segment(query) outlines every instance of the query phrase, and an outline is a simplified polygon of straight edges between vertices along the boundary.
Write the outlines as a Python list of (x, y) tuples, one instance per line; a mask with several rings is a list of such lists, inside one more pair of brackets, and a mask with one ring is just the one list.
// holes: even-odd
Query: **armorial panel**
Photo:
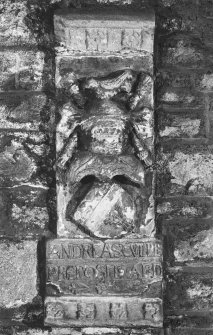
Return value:
[(94, 12), (88, 10), (67, 12), (59, 11), (55, 13), (55, 33), (57, 42), (56, 53), (56, 78), (59, 115), (56, 134), (57, 214), (58, 214), (57, 239), (47, 241), (46, 325), (67, 326), (145, 326), (162, 327), (161, 287), (162, 277), (162, 250), (161, 241), (157, 239), (155, 225), (154, 180), (153, 164), (154, 160), (153, 91), (153, 41), (155, 21), (152, 13), (145, 10), (140, 13), (123, 12)]

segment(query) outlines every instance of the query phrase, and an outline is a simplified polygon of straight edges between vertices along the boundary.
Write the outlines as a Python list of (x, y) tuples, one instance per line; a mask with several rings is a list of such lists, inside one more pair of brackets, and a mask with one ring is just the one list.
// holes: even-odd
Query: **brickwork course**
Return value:
[[(122, 0), (1, 0), (0, 7), (0, 186), (0, 335), (184, 335), (213, 335), (213, 153), (213, 44), (212, 40), (213, 26), (213, 0), (158, 0), (154, 1)], [(44, 326), (45, 270), (45, 239), (54, 238), (57, 230), (55, 159), (55, 133), (57, 109), (55, 74), (55, 46), (53, 17), (55, 10), (62, 8), (114, 8), (143, 9), (144, 6), (154, 8), (156, 21), (154, 60), (155, 96), (155, 159), (156, 183), (155, 188), (157, 233), (163, 238), (163, 266), (164, 270), (163, 289), (163, 311), (164, 327), (123, 328), (91, 328), (57, 328)]]

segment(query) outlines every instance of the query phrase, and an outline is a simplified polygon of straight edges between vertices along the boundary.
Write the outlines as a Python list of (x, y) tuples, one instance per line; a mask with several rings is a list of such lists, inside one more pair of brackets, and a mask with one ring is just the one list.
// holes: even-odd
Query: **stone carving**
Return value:
[[(46, 325), (52, 326), (53, 325), (65, 327), (74, 326), (94, 326), (152, 326), (157, 327), (162, 325), (162, 307), (160, 299), (144, 299), (132, 297), (124, 297), (120, 298), (116, 297), (78, 297), (74, 298), (68, 297), (48, 297), (46, 300)], [(64, 313), (60, 313), (62, 309)], [(60, 312), (57, 315), (57, 310)], [(56, 313), (58, 318), (55, 318)]]
[(83, 12), (79, 15), (79, 13), (73, 10), (72, 13), (68, 13), (63, 10), (60, 10), (56, 12), (54, 23), (55, 23), (55, 32), (57, 41), (70, 52), (89, 53), (89, 52), (93, 53), (102, 52), (107, 53), (144, 51), (148, 52), (152, 52), (153, 48), (153, 37), (154, 33), (153, 16), (150, 12), (145, 14), (143, 12), (135, 13), (131, 16), (129, 11), (122, 11), (121, 13), (109, 10), (103, 14), (97, 11), (89, 12), (87, 9), (87, 13)]
[[(64, 185), (66, 194), (70, 193), (70, 198), (64, 211), (64, 215), (67, 221), (77, 222), (79, 226), (92, 235), (99, 237), (119, 237), (131, 232), (139, 233), (140, 227), (139, 218), (144, 217), (140, 210), (145, 206), (147, 211), (149, 194), (146, 183), (146, 170), (151, 168), (152, 162), (152, 141), (153, 137), (152, 130), (152, 111), (153, 99), (152, 94), (153, 84), (151, 76), (145, 73), (136, 74), (129, 70), (125, 70), (118, 74), (116, 73), (104, 78), (89, 78), (80, 82), (73, 72), (60, 84), (68, 89), (72, 100), (61, 107), (61, 119), (57, 128), (57, 149), (58, 153), (57, 166), (59, 182)], [(90, 183), (88, 176), (94, 176)]]
[(56, 136), (57, 213), (58, 217), (57, 230), (58, 238), (47, 242), (46, 255), (47, 262), (46, 273), (45, 325), (60, 327), (144, 327), (162, 327), (162, 244), (155, 236), (155, 222), (153, 188), (153, 145), (154, 141), (153, 128), (153, 48), (154, 16), (149, 13), (137, 13), (108, 11), (92, 12), (88, 9), (64, 13), (58, 10), (54, 19), (57, 45), (56, 50), (56, 83), (59, 115)]
[(153, 239), (142, 240), (137, 239), (119, 240), (108, 240), (105, 242), (88, 240), (70, 239), (58, 239), (47, 242), (47, 266), (46, 270), (47, 288), (48, 295), (61, 295), (66, 294), (75, 295), (90, 294), (107, 295), (112, 294), (116, 295), (125, 294), (137, 294), (144, 297), (161, 297), (162, 264), (161, 266), (162, 256), (162, 247), (160, 241)]

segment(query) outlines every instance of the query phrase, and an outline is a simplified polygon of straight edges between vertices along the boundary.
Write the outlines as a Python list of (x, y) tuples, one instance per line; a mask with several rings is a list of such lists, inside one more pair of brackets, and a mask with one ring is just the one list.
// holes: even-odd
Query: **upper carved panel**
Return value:
[(116, 12), (112, 11), (98, 12), (82, 11), (79, 13), (78, 11), (66, 12), (59, 10), (55, 16), (55, 30), (56, 38), (60, 46), (73, 52), (86, 53), (97, 53), (138, 52), (144, 51), (152, 54), (153, 50), (154, 20), (154, 15), (150, 12), (145, 12), (137, 13), (129, 11)]

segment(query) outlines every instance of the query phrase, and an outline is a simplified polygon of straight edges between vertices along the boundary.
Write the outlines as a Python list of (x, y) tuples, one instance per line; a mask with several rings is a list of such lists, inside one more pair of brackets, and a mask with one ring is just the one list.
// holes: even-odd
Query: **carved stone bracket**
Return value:
[(153, 171), (154, 143), (153, 110), (153, 41), (155, 22), (153, 12), (132, 13), (125, 11), (115, 13), (110, 11), (92, 13), (88, 10), (67, 12), (59, 11), (55, 13), (55, 33), (57, 41), (56, 54), (56, 77), (59, 117), (56, 142), (57, 157), (56, 164), (57, 184), (58, 238), (47, 242), (47, 274), (46, 325), (67, 326), (129, 326), (162, 326), (161, 290), (162, 272), (162, 253), (161, 242), (155, 238), (155, 216)]

